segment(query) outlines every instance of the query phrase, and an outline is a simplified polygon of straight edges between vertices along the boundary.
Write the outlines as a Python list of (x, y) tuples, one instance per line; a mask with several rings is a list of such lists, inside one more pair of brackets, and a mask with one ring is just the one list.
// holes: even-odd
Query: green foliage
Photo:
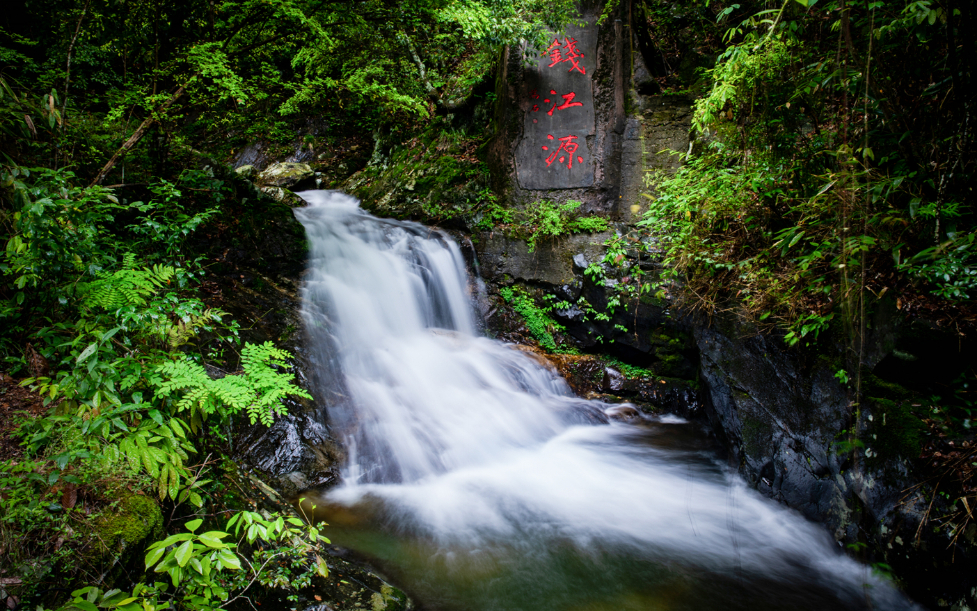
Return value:
[(977, 253), (975, 249), (975, 240), (977, 233), (968, 233), (961, 235), (954, 232), (945, 242), (923, 249), (905, 261), (897, 261), (897, 268), (906, 273), (913, 278), (921, 280), (931, 287), (932, 294), (947, 300), (957, 302), (971, 299), (977, 295)]
[[(970, 299), (976, 286), (972, 252), (975, 216), (966, 204), (974, 165), (960, 153), (973, 144), (973, 135), (952, 128), (966, 115), (967, 104), (955, 88), (965, 86), (973, 60), (949, 52), (962, 26), (948, 6), (921, 3), (853, 5), (787, 2), (778, 8), (754, 9), (744, 4), (745, 18), (731, 25), (724, 38), (728, 45), (707, 75), (711, 85), (708, 94), (696, 102), (693, 123), (704, 142), (674, 177), (649, 177), (655, 195), (643, 225), (662, 240), (670, 273), (663, 284), (688, 306), (714, 312), (732, 300), (740, 302), (763, 329), (782, 328), (789, 343), (808, 342), (834, 324), (856, 338), (870, 293), (879, 296), (895, 289), (903, 278), (938, 297), (955, 301)], [(720, 21), (741, 8), (738, 4), (721, 12)], [(937, 58), (953, 56), (955, 69)]]
[[(115, 589), (104, 591), (91, 585), (71, 592), (72, 599), (57, 610), (96, 611), (100, 609), (117, 609), (121, 611), (160, 611), (171, 607), (177, 599), (179, 607), (196, 611), (215, 611), (223, 607), (232, 592), (241, 597), (254, 582), (267, 586), (284, 586), (295, 591), (309, 584), (312, 575), (318, 574), (324, 577), (328, 574), (326, 563), (317, 552), (320, 543), (330, 543), (316, 528), (293, 516), (276, 515), (266, 518), (258, 513), (245, 511), (236, 514), (228, 520), (226, 528), (251, 544), (259, 541), (263, 547), (249, 556), (238, 554), (239, 543), (227, 541), (231, 534), (220, 529), (197, 533), (203, 523), (203, 519), (194, 519), (185, 524), (187, 532), (172, 535), (149, 546), (145, 556), (145, 569), (168, 574), (171, 583), (137, 584), (131, 593)], [(282, 574), (289, 574), (292, 582), (281, 584)], [(289, 569), (298, 570), (296, 576), (288, 573)], [(293, 594), (288, 597), (293, 601), (298, 598)]]
[(553, 308), (553, 304), (542, 307), (538, 306), (530, 295), (524, 288), (517, 287), (504, 287), (500, 289), (500, 294), (507, 303), (524, 319), (527, 329), (537, 340), (542, 348), (550, 352), (556, 352), (558, 347), (553, 336), (554, 331), (561, 331), (565, 329), (549, 316)]
[(266, 426), (271, 426), (275, 414), (282, 414), (286, 411), (281, 402), (287, 396), (299, 396), (309, 399), (313, 398), (306, 391), (292, 384), (295, 375), (279, 373), (274, 367), (284, 367), (291, 356), (287, 351), (275, 348), (271, 341), (260, 345), (246, 344), (242, 351), (243, 374), (226, 376), (218, 379), (211, 379), (203, 367), (187, 359), (165, 362), (156, 369), (163, 379), (156, 383), (158, 396), (166, 397), (181, 391), (183, 395), (176, 405), (179, 411), (190, 410), (192, 414), (203, 417), (216, 413), (225, 416), (246, 410), (252, 424), (259, 421)]
[(78, 288), (85, 307), (106, 310), (117, 310), (126, 306), (142, 306), (146, 304), (146, 298), (154, 294), (174, 277), (175, 271), (174, 267), (157, 265), (152, 268), (134, 269), (135, 257), (134, 253), (127, 253), (123, 258), (122, 269), (111, 273), (104, 271), (95, 272), (96, 280), (80, 284)]
[(649, 369), (633, 365), (611, 357), (602, 357), (605, 362), (616, 369), (627, 378), (635, 379), (636, 378), (656, 378), (655, 374)]
[[(595, 284), (605, 288), (606, 302), (601, 312), (581, 297), (576, 304), (584, 310), (585, 318), (609, 323), (618, 309), (638, 308), (638, 301), (656, 285), (646, 278), (647, 274), (637, 262), (649, 252), (647, 246), (640, 235), (625, 235), (617, 234), (605, 240), (603, 244), (605, 251), (602, 260), (589, 263), (583, 274)], [(619, 323), (614, 326), (620, 331), (627, 332), (627, 328)], [(602, 336), (598, 342), (603, 343)]]
[(591, 233), (605, 231), (608, 227), (607, 219), (597, 216), (578, 217), (576, 212), (583, 202), (569, 199), (566, 203), (559, 204), (549, 200), (537, 200), (518, 210), (512, 211), (510, 228), (516, 236), (526, 240), (531, 252), (535, 251), (539, 241), (573, 233), (587, 232)]
[[(198, 408), (186, 414), (161, 386), (168, 382), (163, 373), (181, 348), (196, 360), (204, 346), (186, 344), (207, 330), (207, 349), (236, 341), (237, 326), (220, 309), (207, 307), (193, 289), (201, 273), (199, 262), (184, 259), (186, 241), (197, 229), (217, 218), (218, 209), (208, 206), (224, 199), (227, 185), (206, 172), (184, 172), (178, 182), (154, 181), (146, 187), (153, 199), (121, 202), (109, 189), (76, 187), (70, 171), (4, 166), (0, 215), (6, 247), (0, 260), (0, 315), (4, 329), (0, 343), (10, 373), (31, 369), (33, 376), (22, 381), (42, 395), (50, 411), (24, 421), (17, 430), (23, 454), (16, 462), (0, 462), (1, 497), (0, 547), (22, 550), (2, 564), (28, 579), (17, 594), (25, 598), (51, 584), (51, 575), (58, 575), (59, 587), (76, 582), (79, 572), (90, 563), (114, 566), (115, 556), (138, 544), (150, 522), (134, 524), (127, 499), (141, 499), (160, 514), (154, 496), (174, 515), (212, 502), (213, 480), (204, 479), (198, 448), (219, 453), (220, 432), (230, 414), (243, 409), (266, 422), (285, 408), (275, 403), (292, 390), (291, 377), (275, 370), (289, 356), (269, 345), (244, 347), (245, 374), (226, 380), (234, 392), (227, 407), (218, 396), (204, 401), (217, 412), (207, 430), (200, 426), (207, 412)], [(97, 593), (95, 603), (107, 608), (128, 606), (111, 591)], [(209, 200), (201, 205), (190, 193), (207, 192)], [(141, 585), (136, 589), (149, 596), (156, 586)], [(111, 501), (120, 498), (122, 504), (113, 512)]]

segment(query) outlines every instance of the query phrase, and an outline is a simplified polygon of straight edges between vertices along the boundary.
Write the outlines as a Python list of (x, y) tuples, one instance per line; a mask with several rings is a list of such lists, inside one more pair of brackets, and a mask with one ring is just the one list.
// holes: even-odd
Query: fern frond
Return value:
[(169, 281), (175, 274), (175, 267), (155, 265), (152, 269), (135, 269), (135, 254), (127, 253), (123, 258), (121, 269), (111, 273), (99, 272), (95, 280), (79, 284), (79, 291), (82, 296), (84, 305), (89, 308), (98, 308), (108, 311), (113, 311), (128, 306), (145, 306), (147, 298), (155, 293), (161, 286)]
[(245, 411), (253, 424), (259, 421), (266, 425), (272, 425), (275, 415), (284, 415), (287, 411), (281, 400), (288, 396), (312, 398), (306, 391), (292, 383), (295, 375), (278, 371), (274, 368), (284, 366), (291, 357), (289, 353), (275, 347), (270, 341), (259, 345), (247, 344), (242, 351), (243, 374), (226, 376), (219, 379), (211, 379), (200, 365), (185, 360), (168, 362), (156, 369), (164, 379), (156, 383), (160, 396), (167, 396), (178, 391), (184, 394), (176, 405), (179, 410), (186, 410), (198, 405), (201, 412), (208, 415), (218, 411), (224, 414), (232, 414)]

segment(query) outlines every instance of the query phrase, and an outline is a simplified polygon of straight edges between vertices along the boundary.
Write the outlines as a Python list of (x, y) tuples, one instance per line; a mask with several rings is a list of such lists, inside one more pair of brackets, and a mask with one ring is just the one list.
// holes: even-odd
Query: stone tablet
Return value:
[(598, 25), (570, 27), (564, 36), (554, 36), (545, 54), (525, 69), (521, 92), (520, 107), (524, 113), (523, 135), (514, 152), (519, 185), (525, 189), (566, 189), (592, 186), (594, 182), (594, 163), (590, 149), (595, 131), (595, 116), (592, 78), (596, 67)]

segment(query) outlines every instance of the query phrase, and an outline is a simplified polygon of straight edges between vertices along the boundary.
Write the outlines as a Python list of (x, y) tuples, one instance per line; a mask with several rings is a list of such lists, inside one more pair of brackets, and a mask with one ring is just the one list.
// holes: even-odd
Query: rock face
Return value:
[[(779, 337), (761, 334), (727, 315), (708, 325), (695, 325), (695, 339), (701, 355), (700, 372), (708, 400), (705, 412), (728, 454), (731, 465), (758, 491), (825, 525), (840, 545), (867, 545), (861, 553), (867, 563), (886, 563), (913, 599), (927, 605), (968, 609), (977, 604), (977, 578), (971, 570), (977, 557), (974, 526), (955, 539), (952, 531), (925, 525), (929, 512), (951, 513), (951, 507), (914, 470), (910, 462), (919, 455), (919, 446), (912, 441), (919, 420), (907, 413), (907, 392), (901, 387), (869, 373), (864, 374), (862, 405), (856, 409), (853, 391), (834, 376), (841, 362), (826, 355), (844, 353), (842, 348), (823, 341), (817, 353), (799, 348), (788, 349)], [(892, 304), (880, 303), (877, 308), (864, 367), (868, 370), (885, 370), (879, 366), (898, 344), (901, 323)]]
[[(656, 243), (633, 230), (646, 208), (645, 174), (655, 170), (674, 172), (679, 159), (664, 150), (687, 151), (691, 113), (688, 100), (681, 97), (647, 97), (629, 87), (631, 77), (630, 12), (621, 8), (601, 25), (596, 25), (597, 12), (584, 11), (585, 28), (570, 29), (564, 37), (555, 37), (544, 57), (529, 66), (522, 61), (522, 49), (508, 48), (497, 86), (499, 131), (489, 148), (495, 191), (513, 207), (540, 200), (583, 202), (579, 214), (598, 214), (613, 221), (611, 230), (602, 233), (568, 235), (541, 242), (533, 252), (524, 241), (496, 232), (482, 232), (473, 237), (479, 270), (491, 293), (514, 284), (532, 291), (538, 302), (563, 303), (551, 315), (576, 347), (622, 359), (653, 374), (655, 385), (611, 377), (604, 386), (663, 408), (689, 414), (699, 405), (696, 348), (689, 323), (671, 309), (669, 304), (648, 290), (660, 274)], [(501, 314), (488, 320), (488, 328), (506, 335), (507, 322)], [(608, 262), (606, 243), (614, 241), (623, 252), (621, 258)], [(568, 135), (580, 136), (569, 146), (560, 140)]]
[(327, 486), (338, 481), (338, 457), (340, 453), (324, 425), (327, 418), (312, 406), (297, 406), (289, 414), (277, 420), (270, 428), (252, 427), (243, 435), (239, 443), (238, 454), (266, 477), (284, 497), (291, 498), (308, 489)]
[[(496, 119), (501, 128), (488, 148), (495, 190), (511, 201), (520, 204), (543, 198), (561, 202), (571, 199), (583, 202), (580, 213), (598, 212), (614, 216), (620, 211), (620, 180), (622, 141), (626, 122), (625, 99), (629, 88), (626, 67), (630, 66), (629, 15), (625, 2), (600, 26), (596, 25), (599, 8), (592, 7), (583, 11), (582, 18), (588, 25), (582, 30), (571, 29), (565, 37), (557, 38), (539, 61), (529, 67), (523, 62), (523, 48), (508, 47), (505, 52), (503, 69), (499, 71), (496, 90), (498, 100)], [(571, 100), (563, 96), (576, 93)]]

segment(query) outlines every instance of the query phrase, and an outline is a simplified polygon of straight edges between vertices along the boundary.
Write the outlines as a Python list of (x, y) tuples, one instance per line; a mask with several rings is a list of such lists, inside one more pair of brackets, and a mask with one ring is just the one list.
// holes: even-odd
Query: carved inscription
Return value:
[(527, 189), (560, 189), (592, 186), (594, 179), (594, 167), (588, 138), (595, 134), (592, 76), (595, 69), (597, 26), (591, 25), (583, 28), (571, 28), (564, 37), (555, 37), (550, 45), (531, 67), (526, 68), (521, 107), (525, 116), (522, 138), (516, 148), (517, 177), (521, 186)]

